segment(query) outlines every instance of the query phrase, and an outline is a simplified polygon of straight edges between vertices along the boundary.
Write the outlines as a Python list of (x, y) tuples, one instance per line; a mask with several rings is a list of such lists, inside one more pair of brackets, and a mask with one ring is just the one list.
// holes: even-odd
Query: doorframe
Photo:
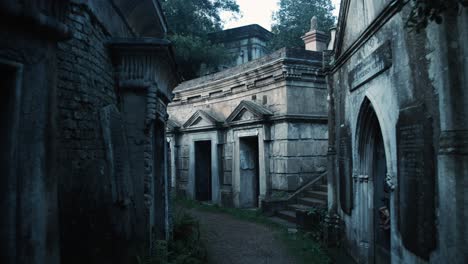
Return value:
[[(354, 186), (355, 211), (354, 216), (361, 224), (361, 230), (358, 236), (360, 251), (360, 261), (367, 263), (375, 263), (375, 227), (374, 219), (376, 212), (374, 202), (375, 192), (374, 194), (375, 180), (372, 175), (372, 168), (374, 160), (373, 152), (375, 149), (375, 142), (371, 142), (370, 136), (375, 132), (375, 129), (368, 130), (374, 124), (369, 122), (369, 115), (374, 114), (376, 119), (370, 121), (376, 122), (379, 127), (382, 138), (386, 161), (387, 175), (393, 175), (393, 171), (391, 155), (394, 151), (389, 144), (388, 140), (392, 139), (389, 133), (395, 132), (395, 129), (385, 130), (392, 126), (382, 122), (384, 113), (377, 108), (373, 97), (368, 95), (363, 96), (356, 118), (356, 121), (353, 154), (355, 158), (353, 166), (356, 169), (353, 174)], [(393, 203), (394, 200), (393, 193), (390, 193), (389, 209), (391, 218), (389, 260), (391, 264), (392, 258), (392, 239), (395, 228), (395, 224), (396, 218)], [(366, 146), (370, 142), (373, 146)]]
[[(5, 176), (9, 178), (7, 181), (11, 181), (11, 185), (7, 187), (11, 190), (12, 193), (5, 193), (10, 199), (6, 199), (2, 202), (2, 206), (4, 203), (8, 204), (7, 209), (2, 216), (7, 223), (11, 222), (12, 226), (16, 227), (18, 222), (17, 216), (18, 204), (21, 202), (18, 194), (18, 185), (22, 180), (21, 178), (23, 175), (17, 173), (18, 167), (18, 159), (17, 155), (18, 147), (18, 130), (21, 117), (20, 113), (22, 108), (21, 99), (23, 88), (23, 81), (24, 65), (15, 61), (0, 58), (0, 63), (6, 67), (10, 67), (14, 73), (14, 85), (12, 85), (11, 104), (13, 110), (10, 114), (11, 120), (8, 135), (10, 143), (8, 151), (11, 159), (9, 162), (10, 166), (9, 174)], [(19, 243), (17, 239), (17, 232), (16, 228), (12, 228), (8, 234), (11, 239), (7, 239), (5, 246), (0, 248), (0, 250), (8, 250), (14, 253)], [(2, 233), (1, 236), (6, 235)]]
[(268, 189), (268, 167), (265, 165), (268, 164), (268, 155), (265, 141), (264, 126), (254, 127), (255, 128), (233, 130), (234, 143), (232, 160), (233, 178), (232, 182), (233, 196), (234, 207), (240, 207), (240, 162), (240, 138), (247, 137), (258, 137), (258, 146), (259, 162), (258, 166), (259, 174), (259, 191), (258, 204), (261, 208), (261, 203), (267, 195)]
[(196, 176), (196, 172), (195, 165), (196, 167), (195, 152), (195, 143), (201, 141), (211, 141), (211, 168), (212, 172), (211, 177), (212, 191), (212, 203), (217, 204), (221, 204), (220, 195), (220, 191), (221, 187), (220, 184), (219, 161), (218, 149), (219, 139), (219, 131), (210, 131), (212, 132), (207, 132), (192, 134), (189, 135), (189, 140), (190, 144), (189, 149), (189, 173), (187, 189), (187, 193), (188, 197), (194, 200), (196, 199), (196, 182), (195, 178)]

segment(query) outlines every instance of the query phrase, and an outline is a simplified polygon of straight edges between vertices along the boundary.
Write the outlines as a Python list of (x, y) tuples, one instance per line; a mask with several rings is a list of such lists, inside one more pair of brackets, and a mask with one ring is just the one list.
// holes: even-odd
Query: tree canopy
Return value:
[(208, 67), (215, 67), (228, 59), (224, 47), (210, 42), (206, 34), (222, 30), (222, 21), (219, 14), (224, 11), (239, 13), (239, 7), (235, 0), (162, 0), (162, 4), (167, 20), (169, 27), (169, 39), (173, 42), (176, 52), (176, 59), (182, 74), (185, 79), (196, 78), (202, 64), (204, 64)]
[(326, 32), (335, 25), (335, 18), (332, 13), (334, 7), (331, 2), (331, 0), (280, 0), (280, 7), (278, 11), (273, 14), (273, 20), (272, 31), (275, 35), (273, 39), (270, 43), (270, 49), (274, 50), (285, 47), (303, 47), (304, 43), (301, 38), (305, 33), (309, 31), (311, 18), (315, 15), (317, 18), (319, 30)]
[(441, 24), (443, 19), (443, 13), (450, 10), (453, 12), (457, 13), (460, 7), (461, 6), (468, 7), (468, 0), (411, 0), (413, 8), (406, 23), (407, 27), (414, 29), (418, 32), (427, 27), (429, 23), (434, 21), (438, 24)]

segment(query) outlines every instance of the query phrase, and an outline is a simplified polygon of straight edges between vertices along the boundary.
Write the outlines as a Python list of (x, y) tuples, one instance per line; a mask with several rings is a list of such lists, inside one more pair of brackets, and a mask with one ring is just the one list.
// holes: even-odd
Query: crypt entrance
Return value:
[(211, 169), (212, 165), (211, 154), (211, 141), (196, 141), (194, 145), (195, 147), (195, 199), (199, 201), (212, 201), (212, 174)]
[(384, 264), (391, 263), (390, 250), (390, 193), (386, 184), (387, 166), (387, 161), (381, 127), (377, 116), (373, 106), (367, 98), (363, 102), (358, 119), (357, 131), (358, 163), (359, 172), (355, 180), (357, 195), (356, 199), (357, 209), (362, 227), (361, 241), (361, 245), (365, 245), (366, 249), (362, 252), (368, 263)]
[(259, 206), (259, 196), (260, 192), (259, 187), (259, 157), (258, 136), (252, 137), (245, 137), (239, 138), (240, 148), (239, 154), (240, 185), (240, 208), (253, 208)]

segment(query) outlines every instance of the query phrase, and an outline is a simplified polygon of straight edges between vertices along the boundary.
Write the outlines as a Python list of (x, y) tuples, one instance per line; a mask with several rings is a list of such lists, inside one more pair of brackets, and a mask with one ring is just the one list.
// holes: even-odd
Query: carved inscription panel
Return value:
[(403, 239), (403, 243), (405, 247), (415, 254), (428, 260), (430, 252), (435, 248), (435, 239), (432, 234), (435, 234), (435, 181), (434, 152), (432, 144), (432, 131), (431, 120), (425, 117), (424, 111), (422, 106), (416, 106), (401, 111), (397, 128), (398, 158), (398, 180), (397, 195), (398, 227)]
[(339, 133), (338, 150), (337, 156), (339, 175), (339, 193), (341, 208), (346, 214), (350, 214), (352, 209), (352, 170), (352, 161), (351, 142), (351, 138), (348, 126), (345, 126), (340, 129)]
[(391, 42), (387, 41), (379, 47), (367, 57), (365, 58), (349, 72), (348, 79), (351, 92), (352, 91), (358, 88), (392, 66), (392, 49)]
[(100, 113), (101, 124), (107, 159), (110, 168), (111, 182), (114, 199), (120, 202), (123, 202), (131, 197), (131, 186), (130, 171), (128, 146), (126, 137), (124, 131), (124, 122), (120, 113), (115, 106), (111, 105), (103, 108)]

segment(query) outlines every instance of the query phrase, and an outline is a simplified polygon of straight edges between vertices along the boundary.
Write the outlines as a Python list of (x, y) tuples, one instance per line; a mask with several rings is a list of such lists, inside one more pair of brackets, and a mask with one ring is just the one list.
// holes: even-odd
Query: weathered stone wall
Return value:
[[(0, 203), (4, 209), (0, 223), (0, 262), (9, 264), (24, 263), (128, 263), (137, 255), (151, 254), (156, 239), (169, 239), (171, 231), (166, 149), (165, 122), (167, 118), (166, 108), (170, 93), (177, 81), (173, 53), (169, 41), (163, 39), (167, 30), (158, 1), (149, 0), (131, 1), (122, 0), (108, 1), (57, 1), (39, 0), (35, 1), (0, 1), (0, 35), (1, 109), (0, 120), (3, 124), (0, 130), (0, 168), (3, 174), (0, 183)], [(139, 80), (149, 93), (144, 95), (144, 107), (131, 105), (131, 96), (122, 101), (120, 69), (130, 69), (117, 61), (120, 57), (109, 46), (116, 43), (115, 37), (122, 41), (117, 44), (131, 45), (130, 50), (139, 53), (141, 46), (152, 48), (151, 52), (146, 49), (145, 58), (162, 58), (156, 63), (140, 63), (137, 68), (153, 77)], [(142, 156), (141, 173), (133, 173), (129, 148), (140, 144), (144, 138), (145, 148), (133, 156)], [(134, 132), (139, 129), (144, 136)]]
[(28, 263), (37, 264), (60, 264), (60, 243), (57, 198), (57, 184), (58, 176), (55, 170), (55, 145), (54, 132), (57, 125), (54, 121), (56, 76), (56, 44), (67, 38), (68, 29), (62, 23), (62, 16), (67, 13), (67, 1), (54, 2), (43, 0), (33, 2), (29, 5), (20, 4), (16, 1), (0, 1), (0, 8), (0, 123), (0, 205), (2, 209), (0, 220), (0, 262), (7, 264)]
[[(59, 192), (62, 224), (63, 262), (79, 261), (76, 256), (82, 256), (82, 262), (94, 255), (96, 260), (106, 261), (107, 256), (125, 257), (126, 252), (123, 247), (129, 231), (118, 230), (118, 221), (112, 219), (117, 212), (116, 182), (112, 174), (113, 169), (108, 161), (104, 139), (101, 111), (104, 107), (112, 106), (117, 110), (110, 115), (119, 115), (117, 108), (117, 97), (115, 92), (114, 71), (106, 43), (112, 36), (99, 18), (84, 4), (73, 4), (66, 22), (73, 31), (73, 37), (69, 41), (59, 44), (58, 61), (58, 84), (57, 88), (58, 106), (57, 122), (59, 126), (58, 141), (58, 159), (60, 178)], [(108, 12), (116, 12), (108, 2), (107, 6), (100, 6)], [(114, 126), (110, 126), (110, 134), (117, 133)], [(124, 133), (122, 120), (120, 122), (121, 132)], [(128, 32), (118, 32), (123, 35), (130, 34)], [(128, 163), (117, 165), (128, 167)], [(127, 160), (115, 161), (115, 162), (128, 162)], [(115, 253), (115, 246), (120, 249)], [(122, 21), (120, 28), (124, 28)]]
[(286, 122), (274, 124), (271, 130), (271, 135), (272, 139), (270, 151), (270, 170), (272, 181), (272, 190), (281, 190), (294, 191), (317, 175), (326, 171), (326, 156), (328, 144), (328, 136), (326, 123), (315, 123)]
[[(326, 116), (326, 93), (324, 77), (320, 70), (321, 60), (321, 53), (290, 49), (283, 49), (267, 56), (240, 66), (183, 83), (175, 89), (174, 102), (169, 105), (168, 111), (171, 120), (180, 124), (179, 130), (171, 132), (177, 143), (176, 174), (177, 189), (182, 193), (189, 188), (191, 165), (190, 149), (194, 146), (192, 141), (214, 132), (218, 133), (220, 152), (216, 161), (220, 176), (220, 187), (215, 191), (220, 193), (221, 204), (240, 206), (239, 190), (241, 183), (239, 179), (239, 145), (243, 137), (257, 137), (259, 141), (259, 153), (260, 195), (263, 199), (273, 191), (293, 191), (319, 174), (326, 170), (327, 133)], [(197, 115), (202, 110), (212, 117), (207, 119)], [(253, 102), (250, 106), (244, 102)]]
[[(454, 263), (465, 263), (467, 258), (460, 246), (467, 241), (467, 235), (460, 235), (464, 228), (448, 230), (456, 223), (465, 221), (466, 215), (454, 213), (465, 198), (450, 182), (461, 182), (456, 176), (446, 179), (454, 167), (442, 165), (446, 154), (442, 147), (445, 141), (459, 149), (464, 149), (465, 144), (458, 141), (445, 140), (443, 116), (448, 105), (463, 104), (452, 97), (441, 102), (441, 91), (454, 91), (463, 86), (459, 81), (466, 76), (466, 54), (458, 47), (464, 47), (463, 31), (450, 31), (449, 35), (455, 38), (448, 43), (446, 28), (456, 28), (466, 22), (466, 9), (459, 16), (452, 14), (444, 26), (432, 25), (426, 30), (418, 34), (405, 28), (405, 23), (411, 7), (405, 4), (400, 11), (396, 5), (386, 7), (376, 20), (372, 19), (357, 28), (346, 27), (339, 35), (336, 63), (331, 76), (333, 91), (336, 136), (330, 148), (337, 151), (333, 173), (339, 184), (331, 186), (338, 192), (338, 212), (344, 221), (346, 244), (351, 255), (360, 262), (372, 264), (376, 256), (377, 230), (374, 220), (378, 210), (374, 205), (374, 194), (378, 189), (378, 175), (374, 175), (368, 168), (372, 160), (363, 155), (362, 149), (371, 148), (373, 143), (365, 139), (372, 134), (368, 131), (363, 131), (368, 103), (378, 119), (382, 135), (386, 158), (387, 182), (383, 184), (389, 188), (390, 230), (390, 258), (392, 263), (438, 263), (447, 261), (448, 254), (458, 255)], [(360, 25), (362, 17), (366, 17), (370, 11), (363, 7), (356, 7), (356, 1), (350, 1), (350, 9), (339, 18), (349, 25)], [(465, 107), (460, 107), (452, 117), (465, 118)], [(457, 65), (457, 78), (448, 69), (449, 65)], [(461, 132), (457, 137), (465, 134), (463, 127), (454, 129)], [(365, 37), (353, 42), (365, 30)], [(364, 1), (364, 5), (374, 5), (374, 1)], [(446, 45), (454, 45), (456, 52)], [(452, 232), (453, 236), (439, 236)], [(442, 193), (451, 193), (451, 199)], [(449, 58), (457, 58), (449, 64)], [(460, 164), (464, 162), (459, 156)], [(329, 199), (330, 204), (335, 199)]]
[[(109, 1), (97, 1), (85, 2), (77, 1), (72, 4), (67, 23), (74, 33), (70, 40), (59, 45), (58, 65), (59, 69), (58, 96), (59, 149), (60, 197), (63, 249), (64, 262), (104, 262), (111, 261), (117, 263), (125, 262), (136, 255), (154, 253), (155, 240), (170, 239), (169, 179), (167, 171), (165, 126), (168, 95), (177, 81), (173, 61), (173, 53), (167, 40), (153, 37), (162, 35), (160, 30), (136, 31), (139, 27), (148, 22), (155, 27), (161, 26), (152, 22), (158, 15), (154, 1), (144, 1), (128, 6), (131, 2), (120, 1), (114, 4)], [(132, 7), (136, 13), (155, 12), (137, 21), (132, 20), (133, 12), (124, 17)], [(128, 10), (117, 9), (127, 6)]]

